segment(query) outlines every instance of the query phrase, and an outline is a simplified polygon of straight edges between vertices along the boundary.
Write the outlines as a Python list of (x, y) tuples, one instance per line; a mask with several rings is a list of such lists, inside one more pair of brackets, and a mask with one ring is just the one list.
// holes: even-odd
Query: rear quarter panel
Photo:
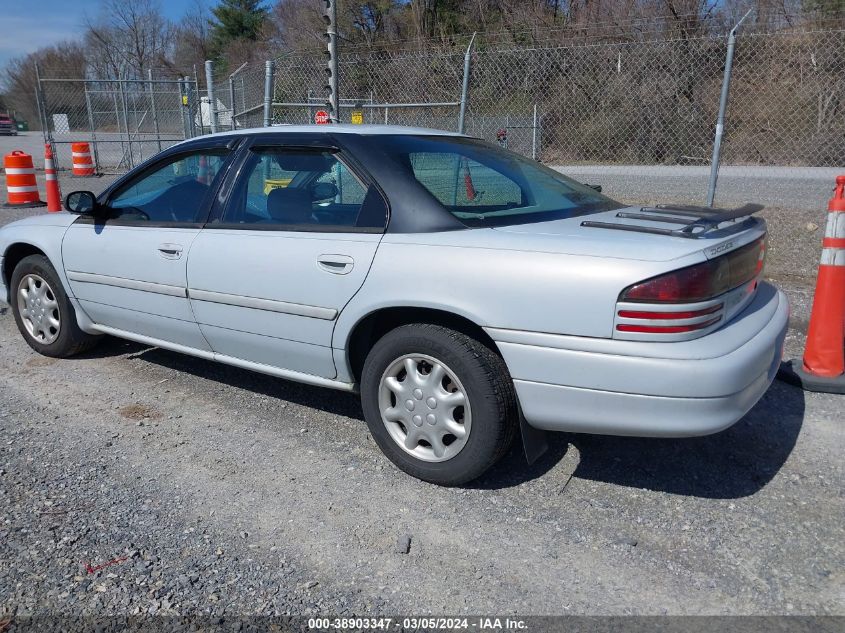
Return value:
[(561, 253), (561, 240), (556, 240), (557, 253), (550, 247), (544, 250), (542, 241), (532, 240), (532, 251), (520, 247), (519, 240), (497, 231), (475, 230), (409, 235), (386, 235), (378, 249), (372, 268), (362, 288), (340, 315), (333, 337), (333, 347), (344, 350), (355, 324), (370, 313), (382, 308), (415, 306), (444, 310), (468, 318), (479, 326), (591, 337), (609, 338), (613, 333), (614, 309), (620, 291), (629, 285), (665, 271), (703, 261), (704, 255), (698, 252), (669, 261), (654, 262), (617, 258), (610, 252), (601, 256)]

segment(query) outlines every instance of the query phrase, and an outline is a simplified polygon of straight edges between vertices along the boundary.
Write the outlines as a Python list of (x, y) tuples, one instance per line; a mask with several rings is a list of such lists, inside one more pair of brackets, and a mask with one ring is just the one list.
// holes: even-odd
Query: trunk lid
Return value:
[(685, 210), (678, 216), (668, 209), (651, 210), (639, 207), (626, 208), (550, 221), (497, 227), (492, 230), (510, 234), (512, 238), (521, 237), (534, 242), (539, 249), (556, 242), (568, 253), (650, 261), (669, 261), (700, 252), (708, 259), (728, 253), (757, 239), (766, 233), (765, 221), (750, 216), (750, 212), (733, 219), (718, 222), (701, 231), (684, 235), (677, 230), (690, 222), (702, 219)]

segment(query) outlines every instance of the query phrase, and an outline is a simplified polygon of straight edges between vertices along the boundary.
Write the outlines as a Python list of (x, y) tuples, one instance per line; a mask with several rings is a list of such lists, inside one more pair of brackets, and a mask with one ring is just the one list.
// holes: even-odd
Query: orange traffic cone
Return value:
[(816, 287), (803, 362), (800, 368), (791, 363), (785, 364), (781, 371), (782, 378), (807, 390), (845, 394), (845, 175), (837, 177), (833, 198), (829, 202), (828, 215)]
[(199, 182), (203, 184), (210, 184), (209, 171), (207, 158), (204, 156), (200, 156), (198, 164), (198, 173), (196, 179)]
[(54, 164), (52, 148), (50, 144), (45, 144), (45, 169), (47, 200), (47, 208), (48, 212), (58, 212), (62, 211), (62, 207), (61, 194)]

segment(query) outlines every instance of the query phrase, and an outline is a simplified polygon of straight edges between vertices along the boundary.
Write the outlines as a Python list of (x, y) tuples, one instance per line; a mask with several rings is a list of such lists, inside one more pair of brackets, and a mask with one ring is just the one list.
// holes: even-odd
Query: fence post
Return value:
[(235, 120), (235, 99), (234, 76), (231, 74), (228, 80), (229, 84), (229, 88), (231, 108), (230, 123), (230, 129), (234, 131), (236, 129)]
[(207, 86), (207, 94), (209, 101), (209, 116), (211, 133), (213, 134), (217, 132), (217, 111), (214, 93), (213, 78), (213, 62), (210, 60), (205, 60), (205, 70)]
[(468, 92), (471, 66), (471, 54), (474, 41), (477, 33), (474, 32), (465, 53), (464, 60), (463, 76), (458, 127), (458, 132), (463, 134), (465, 127), (465, 120), (468, 96)]
[(48, 141), (49, 127), (48, 117), (46, 109), (46, 104), (43, 97), (39, 67), (37, 61), (34, 66), (36, 77), (36, 103), (39, 116), (39, 120), (42, 127), (42, 135), (45, 145)]
[(117, 131), (121, 146), (121, 157), (125, 156), (125, 149), (124, 140), (122, 135), (117, 92), (118, 94), (117, 86), (111, 82), (109, 84), (113, 105), (114, 103), (114, 112), (116, 120)]
[(536, 102), (533, 107), (532, 137), (532, 159), (537, 161), (537, 152), (538, 112), (538, 108)]
[(727, 47), (724, 76), (721, 91), (714, 142), (710, 174), (707, 193), (707, 206), (712, 207), (714, 203), (720, 160), (722, 138), (724, 133), (724, 123), (728, 102), (733, 61), (736, 38), (736, 32), (751, 12), (749, 11), (741, 18), (729, 33)]
[(158, 150), (160, 153), (162, 149), (159, 122), (157, 116), (157, 112), (154, 93), (154, 87), (152, 73), (152, 69), (148, 69), (148, 76), (150, 92), (151, 110), (153, 119), (154, 129), (156, 136)]
[[(139, 135), (140, 129), (149, 110), (145, 110), (139, 121), (138, 115), (137, 92), (133, 90), (132, 94), (133, 114), (133, 122), (135, 129), (135, 137), (138, 141), (139, 157), (139, 163), (144, 161), (143, 151), (144, 137)], [(141, 84), (141, 90), (144, 90), (143, 84)]]
[(183, 138), (188, 140), (189, 136), (188, 121), (187, 117), (188, 109), (188, 97), (184, 81), (184, 77), (178, 77), (179, 101), (179, 111), (181, 116), (181, 120), (183, 128)]
[(243, 76), (241, 76), (241, 95), (242, 105), (241, 110), (242, 112), (247, 109), (246, 104), (245, 84), (245, 80)]
[(336, 124), (340, 123), (340, 108), (338, 59), (337, 42), (338, 37), (337, 32), (337, 0), (326, 0), (326, 12), (324, 16), (327, 26), (326, 34), (327, 40), (328, 65), (327, 70), (329, 75), (328, 79), (329, 83), (328, 87), (329, 93), (328, 103), (330, 111), (331, 123)]
[(94, 164), (96, 173), (100, 173), (99, 159), (98, 154), (98, 144), (96, 138), (96, 134), (92, 107), (89, 93), (87, 89), (87, 82), (83, 81), (83, 87), (85, 96), (87, 112), (93, 151)]
[(188, 109), (188, 121), (190, 134), (193, 139), (197, 134), (197, 122), (196, 111), (200, 111), (200, 116), (199, 120), (200, 126), (200, 134), (204, 134), (204, 129), (202, 121), (201, 110), (201, 105), (199, 105), (199, 85), (195, 72), (193, 84), (189, 75), (185, 77), (186, 92), (188, 95), (189, 104)]
[[(199, 115), (199, 127), (201, 135), (205, 133), (205, 129), (203, 119), (201, 105), (201, 99), (199, 89), (198, 72), (195, 64), (193, 70), (193, 94)], [(192, 115), (191, 122), (192, 137), (196, 135), (196, 117)]]
[(248, 65), (248, 62), (244, 62), (239, 68), (229, 75), (229, 86), (231, 109), (231, 116), (230, 127), (233, 132), (236, 128), (235, 114), (236, 114), (235, 96), (234, 77), (238, 74)]
[(121, 103), (123, 111), (124, 125), (124, 129), (126, 133), (127, 146), (128, 152), (124, 154), (124, 158), (128, 155), (130, 169), (134, 167), (134, 159), (131, 134), (129, 129), (128, 114), (128, 106), (126, 98), (124, 82), (122, 79), (118, 79), (118, 82), (121, 99)]
[(274, 62), (268, 59), (265, 63), (265, 75), (264, 98), (263, 121), (263, 127), (269, 127), (272, 122), (272, 103), (273, 95), (274, 73)]

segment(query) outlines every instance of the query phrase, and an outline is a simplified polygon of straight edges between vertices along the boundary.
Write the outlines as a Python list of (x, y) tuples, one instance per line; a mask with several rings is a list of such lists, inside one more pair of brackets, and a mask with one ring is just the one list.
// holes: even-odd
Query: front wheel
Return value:
[(32, 349), (46, 356), (62, 358), (71, 356), (92, 347), (101, 337), (86, 334), (78, 326), (74, 309), (63, 288), (56, 272), (48, 259), (42, 255), (31, 255), (22, 259), (15, 268), (12, 274), (10, 290), (10, 301), (17, 326), (23, 337)]
[(508, 371), (501, 357), (474, 338), (445, 327), (429, 324), (412, 324), (395, 328), (376, 343), (365, 361), (361, 382), (362, 405), (370, 432), (381, 449), (394, 464), (410, 475), (429, 482), (449, 486), (460, 485), (480, 476), (505, 454), (513, 441), (517, 427), (516, 395)]

